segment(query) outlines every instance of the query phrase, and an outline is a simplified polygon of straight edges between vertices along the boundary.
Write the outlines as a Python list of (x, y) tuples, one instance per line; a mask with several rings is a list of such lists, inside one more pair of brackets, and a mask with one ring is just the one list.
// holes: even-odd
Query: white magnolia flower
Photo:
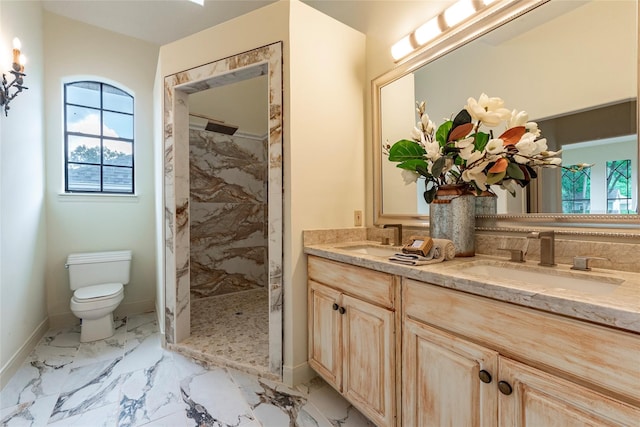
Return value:
[(441, 157), (440, 146), (436, 139), (433, 141), (425, 141), (423, 145), (426, 151), (426, 156), (429, 160), (434, 161), (435, 161)]
[(421, 124), (423, 131), (427, 133), (428, 134), (432, 134), (435, 129), (435, 125), (434, 124), (429, 118), (428, 114), (424, 113), (421, 117)]
[(461, 140), (455, 141), (455, 146), (456, 148), (465, 149), (471, 145), (472, 149), (473, 147), (474, 139), (473, 137), (469, 137)]
[(511, 112), (503, 107), (504, 101), (497, 97), (489, 97), (483, 93), (477, 101), (473, 98), (468, 98), (467, 104), (465, 108), (469, 113), (474, 121), (480, 121), (487, 126), (491, 127), (496, 126), (502, 121), (510, 119)]
[(538, 129), (538, 124), (535, 122), (528, 122), (524, 125), (527, 131), (533, 134), (537, 137), (541, 136), (541, 132), (539, 128)]
[(471, 168), (463, 170), (462, 177), (463, 181), (468, 182), (474, 182), (479, 189), (483, 191), (487, 189), (486, 180), (487, 182), (487, 177), (484, 171), (485, 167), (490, 163), (488, 161), (484, 161), (475, 166)]
[(508, 122), (507, 127), (507, 128), (511, 128), (521, 126), (525, 126), (527, 122), (528, 118), (528, 113), (524, 111), (519, 112), (515, 109), (511, 112), (511, 116)]
[(421, 131), (416, 127), (414, 127), (411, 132), (411, 136), (415, 141), (420, 142), (423, 137), (423, 135)]
[(418, 179), (420, 175), (417, 172), (404, 169), (402, 169), (401, 174), (402, 177), (405, 185), (409, 185), (417, 182)]
[(547, 150), (547, 142), (544, 138), (536, 141), (535, 138), (536, 138), (534, 134), (527, 132), (522, 137), (519, 142), (514, 145), (518, 151), (519, 155), (515, 155), (515, 160), (519, 163), (526, 163), (527, 160), (521, 156), (530, 157), (540, 154), (542, 152)]
[(486, 150), (488, 154), (494, 155), (499, 154), (505, 151), (506, 150), (503, 143), (503, 139), (496, 138), (489, 140), (489, 141), (485, 147), (485, 151)]

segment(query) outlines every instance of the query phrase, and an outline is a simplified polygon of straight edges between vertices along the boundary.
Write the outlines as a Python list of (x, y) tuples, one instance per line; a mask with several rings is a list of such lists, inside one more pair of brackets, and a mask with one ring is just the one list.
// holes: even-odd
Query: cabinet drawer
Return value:
[(308, 256), (308, 273), (309, 279), (322, 283), (347, 294), (358, 297), (365, 300), (378, 305), (389, 308), (394, 308), (393, 276), (388, 274), (325, 259), (313, 256)]
[(601, 326), (494, 300), (411, 280), (404, 279), (402, 295), (404, 316), (447, 330), (534, 366), (567, 374), (577, 381), (590, 384), (598, 389), (608, 390), (635, 404), (640, 404), (640, 335)]

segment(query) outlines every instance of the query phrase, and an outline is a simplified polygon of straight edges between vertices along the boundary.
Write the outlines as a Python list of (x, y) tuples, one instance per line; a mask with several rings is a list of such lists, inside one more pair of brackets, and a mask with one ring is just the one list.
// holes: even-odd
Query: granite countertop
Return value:
[[(377, 256), (354, 252), (344, 248), (356, 246), (381, 246), (379, 242), (365, 241), (352, 241), (342, 243), (320, 244), (305, 246), (304, 253), (324, 258), (412, 279), (473, 294), (567, 316), (600, 324), (640, 333), (640, 273), (635, 273), (594, 268), (586, 272), (571, 270), (569, 265), (560, 264), (554, 267), (539, 267), (536, 262), (512, 263), (505, 258), (483, 255), (466, 258), (457, 258), (439, 263), (420, 266), (411, 266), (394, 263), (383, 256)], [(517, 270), (538, 271), (559, 276), (557, 281), (551, 280), (550, 283), (536, 283), (504, 278), (497, 275), (480, 275), (464, 271), (469, 267), (486, 264)], [(596, 279), (603, 281), (605, 285), (594, 284), (578, 289), (565, 289), (561, 287), (563, 278)]]

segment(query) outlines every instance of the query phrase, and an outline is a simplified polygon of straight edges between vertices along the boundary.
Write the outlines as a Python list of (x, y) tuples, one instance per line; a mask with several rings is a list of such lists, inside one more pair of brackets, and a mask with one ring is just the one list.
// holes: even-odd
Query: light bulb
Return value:
[(17, 37), (13, 39), (13, 49), (21, 50), (21, 43), (19, 39)]
[(452, 27), (475, 13), (475, 9), (473, 5), (472, 0), (460, 0), (454, 4), (450, 7), (445, 10), (444, 15), (445, 20), (448, 26)]
[(406, 36), (392, 46), (391, 53), (395, 61), (405, 56), (410, 53), (414, 49), (410, 39), (410, 36)]
[(437, 16), (421, 26), (415, 31), (415, 35), (416, 41), (419, 45), (423, 45), (428, 41), (436, 37), (440, 32)]

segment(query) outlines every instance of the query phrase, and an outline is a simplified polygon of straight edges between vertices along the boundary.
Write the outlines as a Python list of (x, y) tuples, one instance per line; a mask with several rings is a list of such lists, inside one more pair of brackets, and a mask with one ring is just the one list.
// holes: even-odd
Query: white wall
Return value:
[[(284, 67), (284, 183), (285, 187), (284, 228), (284, 380), (289, 383), (297, 383), (310, 373), (307, 366), (306, 285), (306, 261), (303, 253), (302, 229), (353, 227), (353, 209), (364, 210), (364, 135), (363, 94), (367, 85), (365, 79), (365, 36), (360, 33), (297, 1), (281, 1), (160, 48), (160, 70), (161, 77), (279, 41), (283, 41)], [(156, 99), (162, 99), (162, 94), (156, 91)]]
[(3, 73), (7, 73), (11, 63), (12, 38), (19, 37), (22, 43), (22, 51), (27, 57), (25, 84), (29, 89), (23, 92), (10, 103), (9, 117), (0, 116), (0, 334), (0, 387), (5, 384), (48, 327), (45, 285), (45, 251), (46, 247), (44, 185), (44, 141), (42, 13), (39, 2), (0, 2), (0, 62)]
[[(131, 249), (133, 253), (131, 280), (125, 291), (125, 299), (115, 314), (130, 314), (154, 309), (156, 264), (156, 254), (154, 242), (154, 186), (152, 96), (159, 47), (155, 45), (45, 12), (44, 16), (46, 112), (46, 128), (47, 150), (46, 154), (47, 246), (47, 303), (52, 326), (76, 320), (69, 309), (70, 292), (67, 272), (64, 268), (66, 257), (73, 252)], [(63, 132), (63, 83), (71, 78), (98, 78), (131, 91), (135, 98), (135, 197), (96, 195), (92, 196), (64, 195)]]
[(303, 254), (302, 230), (308, 229), (353, 227), (354, 210), (364, 209), (364, 93), (368, 86), (365, 73), (365, 36), (304, 4), (293, 0), (290, 13), (290, 77), (288, 99), (289, 110), (283, 119), (290, 124), (289, 144), (285, 144), (285, 226), (288, 231), (285, 237), (285, 353), (285, 368), (295, 368), (307, 360), (306, 289), (306, 258)]

